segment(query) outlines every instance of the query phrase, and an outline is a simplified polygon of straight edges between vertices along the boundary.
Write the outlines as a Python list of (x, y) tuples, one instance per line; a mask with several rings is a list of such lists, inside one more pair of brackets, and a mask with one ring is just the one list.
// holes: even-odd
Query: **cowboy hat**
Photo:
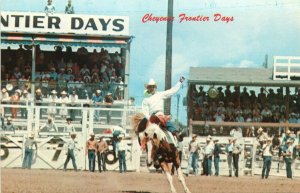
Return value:
[(287, 140), (286, 143), (293, 143), (295, 141), (291, 138)]
[(273, 140), (270, 136), (269, 138), (268, 136), (267, 141), (272, 141)]
[(94, 136), (96, 135), (92, 132), (88, 135), (93, 136)]
[(198, 137), (197, 136), (197, 134), (192, 134), (192, 138)]
[(67, 116), (66, 121), (73, 121), (72, 118), (68, 117)]
[(219, 139), (214, 138), (213, 141), (216, 142), (214, 141), (219, 141)]
[(257, 131), (257, 133), (259, 133), (263, 131), (262, 127), (260, 127)]
[(157, 85), (155, 81), (153, 81), (155, 80), (151, 78), (147, 84), (145, 84), (146, 89), (148, 86), (155, 86), (156, 88)]
[(52, 90), (51, 93), (52, 94), (57, 94), (56, 90)]
[(102, 90), (98, 89), (97, 88), (96, 93), (101, 93), (101, 91)]
[(41, 93), (41, 89), (37, 89), (36, 92), (37, 93)]
[(112, 95), (112, 93), (110, 92), (108, 92), (107, 95)]
[(61, 92), (62, 96), (64, 93), (65, 95), (68, 94), (64, 91)]
[(35, 133), (33, 131), (29, 136), (29, 138), (34, 138), (35, 137)]
[(70, 136), (76, 136), (76, 134), (77, 133), (74, 132), (70, 133)]
[(7, 117), (7, 121), (12, 121), (12, 118), (11, 117)]

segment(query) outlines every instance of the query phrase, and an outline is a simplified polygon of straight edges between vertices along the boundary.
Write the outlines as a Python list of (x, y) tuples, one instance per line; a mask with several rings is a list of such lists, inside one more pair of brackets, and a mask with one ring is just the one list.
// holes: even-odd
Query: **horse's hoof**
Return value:
[(192, 193), (188, 190), (190, 189), (185, 189), (185, 193)]

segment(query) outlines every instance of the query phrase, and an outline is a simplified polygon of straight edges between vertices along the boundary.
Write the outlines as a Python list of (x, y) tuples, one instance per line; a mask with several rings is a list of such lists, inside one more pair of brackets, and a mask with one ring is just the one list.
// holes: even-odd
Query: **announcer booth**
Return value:
[[(128, 102), (128, 87), (129, 65), (130, 45), (133, 37), (129, 35), (129, 17), (121, 16), (86, 15), (76, 14), (56, 14), (46, 15), (45, 13), (19, 12), (9, 12), (1, 11), (1, 44), (2, 64), (7, 70), (11, 67), (4, 62), (5, 53), (14, 53), (12, 57), (18, 57), (18, 50), (27, 53), (22, 56), (26, 58), (31, 68), (31, 79), (26, 89), (33, 95), (38, 88), (36, 79), (39, 69), (45, 69), (47, 64), (39, 64), (39, 61), (42, 57), (50, 59), (56, 55), (58, 50), (67, 52), (76, 57), (78, 61), (84, 59), (78, 55), (81, 51), (91, 53), (96, 50), (98, 52), (103, 49), (108, 50), (109, 54), (118, 52), (122, 58), (124, 87), (123, 100)], [(14, 131), (5, 131), (2, 127), (1, 134), (1, 167), (20, 167), (22, 164), (22, 159), (24, 155), (24, 140), (34, 132), (38, 145), (38, 152), (34, 155), (32, 168), (62, 169), (65, 158), (65, 142), (70, 139), (69, 133), (63, 132), (63, 127), (65, 123), (65, 119), (57, 118), (58, 114), (54, 113), (57, 125), (57, 132), (53, 133), (44, 132), (40, 130), (41, 126), (47, 122), (47, 113), (44, 113), (49, 110), (49, 104), (38, 106), (31, 100), (25, 104), (11, 104), (2, 100), (1, 115), (5, 123), (7, 117), (10, 116), (9, 108), (18, 108), (18, 115), (12, 120), (15, 126)], [(55, 112), (59, 112), (65, 109), (78, 111), (74, 124), (77, 135), (77, 147), (80, 149), (75, 153), (77, 156), (77, 164), (79, 169), (86, 169), (88, 161), (85, 155), (85, 144), (91, 132), (95, 133), (97, 138), (101, 133), (94, 130), (101, 124), (93, 121), (94, 108), (88, 108), (86, 104), (90, 102), (81, 100), (80, 104), (75, 107), (64, 106), (53, 107)], [(113, 157), (106, 161), (111, 164), (106, 167), (109, 169), (117, 169), (117, 159)], [(2, 81), (0, 87), (10, 91), (11, 82), (9, 82)], [(20, 112), (23, 108), (27, 111), (26, 118), (20, 116)], [(84, 96), (90, 95), (89, 100), (96, 89), (91, 89)], [(128, 142), (130, 147), (128, 151), (132, 150), (131, 140), (129, 138)], [(126, 121), (123, 121), (117, 125), (126, 126)], [(108, 109), (114, 113), (117, 109)], [(130, 153), (128, 159), (133, 160)], [(129, 161), (129, 170), (135, 168), (131, 168)], [(126, 118), (126, 113), (121, 116)], [(106, 128), (114, 126), (112, 125), (106, 126)], [(21, 60), (24, 58), (17, 58)]]

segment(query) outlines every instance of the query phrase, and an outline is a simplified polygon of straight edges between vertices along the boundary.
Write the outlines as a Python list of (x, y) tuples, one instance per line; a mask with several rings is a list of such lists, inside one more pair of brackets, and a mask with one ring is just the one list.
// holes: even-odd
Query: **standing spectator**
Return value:
[(292, 140), (294, 139), (290, 139), (286, 141), (287, 147), (286, 145), (285, 151), (284, 149), (282, 156), (283, 154), (286, 165), (286, 169), (287, 177), (288, 178), (292, 179), (292, 171), (291, 167), (292, 163), (293, 147), (292, 145), (294, 141)]
[(67, 154), (66, 152), (67, 157), (65, 162), (64, 165), (64, 171), (66, 171), (67, 165), (70, 159), (72, 160), (72, 163), (75, 171), (77, 171), (77, 167), (75, 159), (74, 151), (77, 149), (76, 146), (75, 137), (76, 139), (76, 133), (71, 133), (71, 138), (67, 143)]
[(69, 104), (69, 99), (66, 92), (64, 91), (62, 91), (61, 94), (62, 95), (60, 99), (61, 107), (65, 107), (60, 110), (60, 114), (62, 119), (66, 118), (68, 115), (68, 109), (66, 109), (68, 102)]
[(118, 84), (116, 92), (117, 92), (116, 95), (117, 99), (120, 100), (124, 99), (124, 82), (122, 81), (122, 77), (118, 77), (118, 82), (117, 82)]
[(86, 146), (86, 154), (88, 154), (89, 166), (89, 170), (90, 172), (94, 172), (95, 170), (95, 154), (97, 150), (96, 145), (97, 142), (96, 142), (94, 133), (91, 133), (90, 136), (91, 136), (89, 140), (87, 141)]
[(25, 155), (23, 160), (22, 167), (24, 169), (26, 168), (31, 169), (33, 155), (33, 151), (34, 151), (33, 147), (35, 144), (35, 148), (36, 152), (35, 152), (37, 155), (37, 143), (34, 139), (34, 135), (36, 134), (32, 133), (25, 141), (24, 148), (25, 146)]
[(203, 162), (204, 170), (204, 175), (209, 176), (211, 175), (211, 166), (212, 158), (214, 151), (214, 145), (212, 141), (211, 137), (207, 137), (206, 142), (206, 144), (204, 148), (204, 158), (203, 160), (204, 164)]
[(267, 101), (267, 97), (265, 93), (264, 94), (265, 89), (263, 87), (261, 88), (260, 89), (260, 93), (258, 94), (257, 101), (259, 103), (263, 106), (265, 106)]
[(75, 129), (72, 123), (70, 122), (72, 122), (72, 118), (67, 117), (69, 118), (66, 119), (67, 123), (66, 126), (64, 128), (64, 132), (68, 132), (69, 134), (74, 133), (75, 133)]
[(48, 120), (40, 129), (40, 131), (44, 131), (43, 130), (47, 132), (56, 132), (58, 131), (56, 126), (53, 121), (52, 116), (51, 118), (49, 115)]
[[(1, 104), (7, 104), (9, 102), (10, 98), (9, 94), (5, 88), (2, 88), (1, 93), (1, 98), (0, 96)], [(3, 117), (4, 117), (7, 112), (6, 108), (7, 109), (8, 108), (3, 107), (5, 108), (1, 109)]]
[(75, 13), (73, 5), (72, 6), (72, 1), (70, 0), (68, 0), (68, 3), (65, 8), (65, 13), (68, 14), (74, 14)]
[(193, 172), (196, 174), (194, 175), (198, 175), (198, 164), (199, 154), (198, 152), (200, 149), (201, 148), (197, 140), (197, 135), (193, 133), (191, 142), (189, 144), (189, 150), (188, 165), (187, 167), (186, 176), (188, 176), (190, 172), (190, 166), (192, 166), (193, 170)]
[(52, 89), (51, 94), (49, 98), (49, 105), (50, 107), (48, 109), (48, 116), (52, 117), (54, 120), (56, 113), (56, 105), (58, 101), (57, 93), (54, 89), (53, 91)]
[(215, 175), (215, 176), (219, 176), (219, 165), (220, 157), (221, 149), (219, 144), (218, 143), (219, 140), (218, 139), (214, 139), (214, 149), (213, 151), (214, 159)]
[(27, 119), (27, 112), (28, 114), (27, 110), (27, 106), (28, 107), (31, 100), (31, 96), (29, 95), (27, 90), (24, 90), (22, 95), (20, 99), (20, 101), (23, 103), (21, 104), (26, 106), (26, 108), (21, 108), (21, 117)]
[[(70, 106), (72, 107), (76, 107), (78, 100), (78, 95), (76, 94), (76, 90), (72, 90), (72, 94), (69, 96)], [(70, 109), (70, 116), (72, 120), (75, 120), (76, 112), (78, 112), (74, 109)]]
[[(98, 109), (100, 109), (101, 105), (102, 103), (103, 105), (103, 96), (101, 94), (101, 90), (97, 89), (99, 90), (96, 90), (96, 95), (93, 96), (91, 100), (92, 100), (93, 104), (94, 107)], [(94, 116), (97, 121), (100, 121), (100, 110), (95, 110), (95, 112)]]
[[(21, 92), (19, 89), (17, 89), (14, 94), (14, 95), (11, 96), (10, 100), (12, 105), (19, 105), (20, 98)], [(12, 118), (16, 118), (17, 116), (18, 109), (17, 107), (13, 107), (12, 106), (11, 111)]]
[[(35, 105), (37, 106), (41, 106), (42, 105), (43, 97), (41, 90), (42, 89), (37, 89), (36, 92), (34, 100), (35, 101)], [(38, 109), (40, 110), (40, 120), (42, 117), (42, 109)]]
[(106, 171), (106, 166), (105, 153), (108, 149), (108, 145), (106, 141), (105, 142), (104, 137), (100, 137), (100, 139), (96, 145), (97, 149), (97, 153), (98, 165), (99, 172)]
[(121, 174), (123, 169), (124, 173), (128, 172), (127, 171), (126, 162), (126, 157), (127, 145), (125, 141), (123, 139), (124, 136), (123, 135), (119, 135), (119, 142), (117, 143), (118, 149), (119, 166), (119, 171)]
[[(104, 99), (104, 102), (106, 106), (106, 108), (111, 108), (113, 104), (114, 100), (112, 96), (112, 93), (108, 92)], [(111, 113), (113, 113), (109, 110), (106, 110), (107, 124), (110, 124), (111, 120)]]
[(234, 137), (232, 147), (232, 151), (233, 163), (235, 172), (235, 176), (238, 177), (239, 165), (239, 155), (240, 155), (242, 151), (242, 147), (237, 143), (237, 139), (235, 138)]
[(226, 145), (225, 150), (227, 157), (227, 161), (229, 173), (229, 177), (232, 177), (232, 151), (233, 149), (232, 138), (229, 138), (228, 140), (228, 144)]
[(267, 141), (267, 143), (263, 145), (262, 149), (263, 151), (263, 164), (262, 175), (262, 179), (266, 178), (267, 179), (269, 175), (270, 170), (272, 161), (273, 148), (272, 143), (272, 138), (268, 138)]
[(53, 14), (55, 12), (55, 8), (53, 4), (52, 6), (52, 0), (48, 0), (48, 2), (46, 6), (45, 5), (45, 10), (44, 10), (47, 16), (50, 14), (48, 13)]

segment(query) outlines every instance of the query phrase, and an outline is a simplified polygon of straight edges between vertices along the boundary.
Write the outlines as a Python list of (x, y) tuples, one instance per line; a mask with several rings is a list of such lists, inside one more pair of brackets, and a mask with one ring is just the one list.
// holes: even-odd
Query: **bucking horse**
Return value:
[[(148, 156), (147, 163), (148, 167), (153, 163), (154, 167), (158, 168), (160, 167), (164, 172), (169, 183), (172, 193), (176, 193), (176, 190), (173, 184), (172, 175), (171, 176), (172, 163), (176, 167), (177, 175), (179, 180), (183, 186), (185, 193), (190, 193), (185, 181), (180, 165), (179, 152), (176, 147), (176, 142), (171, 132), (164, 128), (166, 124), (165, 116), (161, 114), (152, 115), (149, 120), (145, 118), (144, 114), (140, 113), (136, 113), (132, 118), (132, 125), (135, 131), (138, 136), (141, 147), (143, 150), (147, 149)], [(153, 144), (147, 147), (147, 143)]]

